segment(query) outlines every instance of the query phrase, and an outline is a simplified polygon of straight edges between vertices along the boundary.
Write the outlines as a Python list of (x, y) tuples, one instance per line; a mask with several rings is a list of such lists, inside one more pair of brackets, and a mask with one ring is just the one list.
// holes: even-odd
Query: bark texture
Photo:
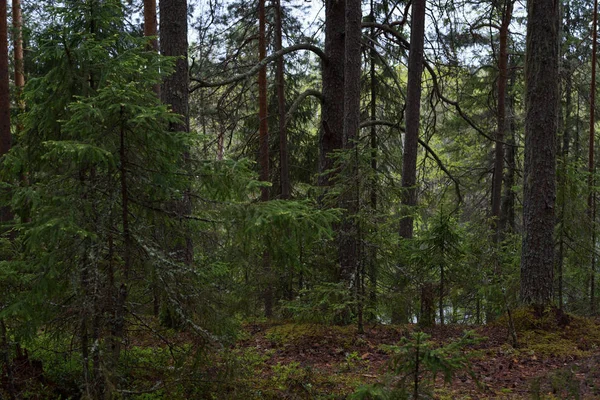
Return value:
[(521, 263), (521, 298), (524, 303), (540, 308), (550, 305), (553, 290), (554, 244), (553, 240), (555, 193), (555, 139), (558, 126), (559, 76), (558, 72), (559, 26), (559, 3), (555, 0), (529, 0), (528, 6), (526, 61), (525, 69), (526, 81), (525, 157), (524, 164), (523, 226), (524, 230)]
[[(260, 179), (265, 182), (269, 182), (269, 147), (268, 114), (267, 83), (266, 65), (259, 70), (258, 78), (259, 104), (259, 149)], [(262, 260), (265, 277), (265, 289), (263, 295), (265, 314), (266, 318), (271, 318), (273, 314), (273, 306), (272, 273), (269, 252), (265, 249)], [(259, 0), (258, 6), (259, 28), (259, 61), (263, 61), (266, 57), (266, 27), (265, 0)], [(264, 186), (261, 190), (261, 201), (269, 201), (269, 188)]]
[(8, 44), (7, 5), (5, 1), (0, 1), (0, 156), (5, 154), (10, 150), (12, 141), (10, 126), (10, 104), (9, 81)]
[[(151, 49), (158, 52), (159, 48), (157, 37), (158, 34), (157, 29), (157, 19), (156, 4), (156, 0), (144, 0), (144, 36), (152, 38), (149, 40), (148, 47)], [(160, 97), (160, 85), (156, 85), (154, 88), (155, 93)]]
[(513, 0), (507, 0), (504, 6), (504, 10), (499, 35), (500, 37), (498, 66), (499, 74), (497, 82), (497, 128), (495, 148), (495, 155), (494, 170), (492, 190), (492, 211), (494, 234), (494, 242), (500, 241), (500, 228), (502, 191), (502, 187), (504, 171), (504, 142), (506, 127), (506, 92), (508, 77), (508, 42), (509, 26), (512, 18)]
[(160, 50), (163, 55), (178, 57), (176, 63), (174, 73), (164, 79), (161, 94), (162, 101), (166, 104), (170, 105), (173, 112), (183, 117), (183, 122), (177, 125), (171, 126), (171, 130), (187, 132), (189, 130), (188, 93), (189, 89), (188, 64), (187, 58), (188, 52), (188, 40), (187, 36), (188, 32), (187, 21), (187, 0), (160, 0)]
[(403, 211), (404, 215), (400, 222), (399, 236), (409, 239), (413, 237), (413, 225), (412, 208), (417, 205), (416, 172), (418, 143), (420, 119), (421, 81), (423, 66), (425, 11), (425, 0), (413, 0), (412, 7), (410, 50), (408, 64), (408, 73), (407, 94), (405, 116), (406, 129), (404, 143), (402, 177), (402, 187), (403, 191), (401, 202), (402, 206), (409, 209)]
[[(590, 88), (590, 102), (589, 129), (588, 184), (589, 193), (588, 200), (588, 209), (591, 233), (590, 238), (590, 249), (596, 249), (596, 233), (595, 218), (596, 214), (595, 187), (594, 173), (595, 173), (594, 153), (595, 145), (595, 107), (596, 95), (595, 97), (596, 83), (597, 26), (598, 1), (594, 0), (594, 5), (592, 35), (591, 79)], [(592, 315), (596, 313), (595, 300), (595, 273), (596, 255), (594, 250), (591, 251), (591, 266), (589, 276), (590, 300), (590, 311)]]
[[(176, 132), (189, 132), (189, 110), (188, 106), (189, 90), (188, 55), (188, 49), (187, 0), (160, 0), (159, 6), (160, 18), (160, 50), (162, 55), (177, 57), (174, 73), (164, 79), (160, 92), (163, 103), (169, 105), (174, 113), (181, 116), (181, 123), (171, 123), (169, 130)], [(193, 260), (193, 246), (190, 234), (185, 232), (184, 243), (177, 250), (180, 261), (190, 265)], [(187, 191), (183, 198), (173, 205), (176, 211), (182, 217), (191, 213), (191, 202)], [(183, 162), (187, 162), (190, 154), (186, 153), (182, 155)]]
[[(288, 142), (287, 138), (284, 81), (284, 56), (282, 55), (276, 60), (276, 85), (278, 109), (279, 144), (280, 158), (280, 173), (281, 195), (281, 199), (288, 199), (290, 195), (289, 159), (288, 152)], [(282, 25), (283, 11), (280, 0), (273, 0), (273, 5), (275, 13), (275, 44), (274, 49), (276, 52), (282, 50), (282, 40), (283, 32)]]
[(340, 280), (351, 283), (357, 276), (358, 260), (357, 225), (353, 220), (358, 208), (357, 160), (355, 156), (356, 144), (360, 122), (360, 88), (361, 66), (361, 5), (360, 0), (346, 0), (346, 22), (344, 70), (344, 111), (343, 144), (344, 148), (352, 151), (352, 155), (348, 155), (344, 169), (344, 180), (347, 184), (345, 192), (342, 196), (342, 207), (346, 209), (339, 236)]
[(334, 161), (330, 156), (334, 151), (343, 147), (344, 112), (344, 63), (340, 61), (345, 59), (345, 40), (344, 36), (345, 24), (345, 0), (325, 0), (325, 53), (327, 57), (323, 64), (322, 79), (323, 106), (322, 111), (322, 127), (320, 144), (319, 167), (319, 186), (325, 186), (330, 185), (331, 174), (325, 174), (325, 172), (333, 169)]
[(15, 86), (17, 91), (18, 105), (22, 111), (24, 108), (24, 104), (21, 100), (22, 91), (25, 84), (24, 68), (23, 45), (22, 27), (23, 21), (22, 23), (21, 0), (12, 0), (12, 10), (13, 14), (12, 18), (13, 26), (13, 38), (14, 60), (14, 72)]

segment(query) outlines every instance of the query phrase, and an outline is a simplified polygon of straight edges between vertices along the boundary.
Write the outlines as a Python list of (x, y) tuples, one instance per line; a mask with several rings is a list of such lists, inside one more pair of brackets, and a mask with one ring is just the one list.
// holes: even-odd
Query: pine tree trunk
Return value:
[(177, 57), (175, 64), (175, 71), (164, 79), (161, 92), (162, 100), (165, 104), (169, 105), (174, 113), (182, 116), (182, 123), (174, 124), (169, 128), (173, 131), (189, 132), (188, 89), (188, 55), (187, 0), (160, 0), (160, 50), (162, 55)]
[(596, 225), (595, 221), (596, 213), (595, 190), (595, 181), (594, 177), (595, 169), (594, 157), (595, 145), (595, 112), (596, 72), (597, 40), (597, 25), (598, 1), (594, 0), (594, 5), (592, 35), (591, 79), (590, 88), (590, 103), (589, 126), (589, 143), (588, 186), (589, 190), (588, 205), (588, 209), (591, 233), (590, 241), (591, 255), (591, 266), (589, 274), (590, 304), (590, 312), (593, 316), (596, 312), (595, 295), (595, 272), (596, 256), (595, 252), (596, 244)]
[(361, 27), (362, 17), (360, 0), (346, 0), (345, 33), (344, 92), (344, 133), (343, 142), (344, 148), (352, 153), (347, 159), (347, 164), (344, 169), (348, 189), (342, 200), (342, 206), (346, 211), (340, 232), (339, 254), (340, 258), (340, 276), (343, 282), (354, 282), (355, 292), (357, 298), (359, 323), (359, 331), (363, 331), (362, 322), (362, 301), (360, 297), (361, 285), (359, 254), (359, 227), (355, 218), (359, 208), (358, 157), (357, 143), (360, 123), (361, 35)]
[(17, 93), (17, 102), (20, 110), (24, 111), (25, 105), (21, 98), (23, 88), (25, 84), (23, 51), (22, 23), (21, 0), (12, 0), (13, 24), (13, 32), (14, 40), (13, 38), (14, 58), (14, 67), (15, 85)]
[(533, 0), (528, 3), (527, 38), (525, 75), (526, 89), (525, 148), (523, 212), (523, 222), (524, 230), (521, 263), (521, 298), (524, 303), (542, 309), (551, 303), (553, 290), (554, 247), (553, 234), (554, 229), (555, 181), (555, 142), (558, 120), (558, 103), (559, 99), (558, 84), (559, 13), (558, 2), (551, 0)]
[[(290, 186), (288, 146), (287, 131), (285, 121), (286, 112), (284, 84), (284, 57), (282, 56), (276, 60), (276, 80), (277, 92), (278, 114), (279, 136), (280, 164), (280, 173), (281, 195), (281, 199), (289, 199), (291, 190)], [(274, 48), (275, 52), (282, 49), (282, 40), (283, 30), (282, 26), (283, 10), (280, 0), (273, 0), (273, 6), (275, 14), (275, 44)]]
[(12, 140), (10, 126), (10, 103), (9, 82), (8, 37), (7, 10), (7, 5), (5, 1), (1, 1), (0, 4), (0, 157), (7, 153), (11, 149)]
[[(188, 47), (187, 0), (160, 0), (159, 4), (160, 20), (160, 50), (162, 55), (167, 56), (177, 57), (175, 64), (175, 71), (164, 79), (160, 92), (162, 101), (171, 107), (171, 110), (182, 118), (181, 122), (170, 124), (169, 130), (175, 132), (189, 132), (189, 103)], [(179, 260), (189, 265), (193, 262), (193, 243), (190, 234), (184, 226), (184, 244), (177, 249)], [(178, 215), (185, 216), (191, 214), (191, 201), (187, 190), (182, 199), (177, 201), (173, 206)], [(190, 154), (186, 152), (182, 156), (183, 162), (187, 164)]]
[[(423, 67), (425, 11), (426, 0), (413, 0), (412, 6), (411, 37), (408, 65), (408, 75), (405, 117), (406, 128), (404, 141), (402, 175), (401, 216), (399, 231), (400, 237), (404, 239), (413, 239), (413, 215), (414, 209), (417, 204), (416, 173), (420, 119), (421, 82)], [(403, 316), (396, 306), (392, 314), (392, 323), (400, 323)], [(394, 291), (399, 292), (405, 285), (402, 278), (397, 278)], [(422, 297), (427, 291), (423, 286)], [(422, 305), (427, 300), (422, 298)], [(429, 316), (425, 319), (429, 321)]]
[(413, 219), (412, 212), (417, 203), (416, 176), (418, 141), (420, 121), (421, 80), (423, 67), (425, 8), (425, 0), (413, 0), (412, 7), (411, 35), (410, 50), (408, 64), (408, 76), (405, 118), (406, 130), (404, 144), (402, 176), (402, 193), (401, 204), (405, 208), (402, 212), (403, 216), (400, 222), (399, 234), (402, 238), (409, 239), (413, 237)]
[[(268, 120), (267, 79), (265, 66), (260, 69), (258, 77), (259, 103), (259, 149), (260, 181), (269, 182), (269, 143)], [(264, 298), (265, 317), (271, 318), (273, 314), (273, 305), (272, 276), (270, 257), (267, 249), (265, 249), (262, 260), (265, 277), (265, 289), (263, 294)], [(259, 61), (262, 61), (266, 56), (266, 27), (265, 0), (259, 0), (258, 6), (259, 28)], [(269, 201), (269, 188), (264, 186), (261, 190), (261, 201)]]
[[(7, 6), (6, 1), (0, 1), (0, 163), (5, 154), (10, 150), (12, 143), (10, 115), (9, 69), (8, 40)], [(1, 205), (0, 208), (0, 224), (12, 220), (12, 214), (8, 206)]]
[[(506, 169), (504, 191), (502, 202), (502, 206), (500, 222), (500, 228), (501, 232), (509, 232), (513, 233), (516, 231), (515, 208), (515, 204), (516, 194), (514, 189), (516, 172), (516, 148), (515, 144), (516, 125), (514, 116), (515, 114), (515, 99), (513, 93), (507, 99), (507, 115), (508, 113), (507, 123), (509, 136), (507, 140), (508, 145), (506, 149)], [(511, 71), (509, 85), (511, 94), (515, 84), (515, 78), (514, 63), (511, 62)]]
[[(378, 194), (377, 163), (378, 151), (377, 130), (376, 125), (373, 124), (370, 129), (370, 164), (372, 177), (370, 184), (370, 207), (373, 215), (377, 215), (378, 199)], [(377, 118), (377, 93), (375, 60), (377, 55), (374, 47), (375, 35), (375, 31), (372, 26), (370, 30), (370, 35), (372, 47), (370, 51), (370, 112), (370, 120), (374, 122)], [(369, 249), (369, 297), (368, 301), (369, 309), (376, 310), (377, 298), (377, 247), (373, 244)], [(371, 0), (371, 21), (375, 22), (374, 0)], [(375, 321), (376, 317), (376, 313), (372, 313), (368, 316), (370, 321)], [(377, 224), (373, 222), (373, 230), (377, 230)]]
[[(156, 0), (144, 0), (144, 36), (153, 38), (149, 42), (148, 47), (153, 50), (159, 52), (159, 47), (157, 37), (158, 33), (157, 28)], [(156, 84), (153, 89), (160, 99), (160, 85)]]
[(494, 233), (493, 237), (495, 242), (499, 242), (501, 234), (500, 229), (501, 211), (502, 189), (504, 166), (504, 140), (506, 128), (506, 90), (508, 78), (508, 40), (509, 28), (512, 17), (513, 0), (506, 0), (500, 30), (500, 44), (498, 64), (499, 74), (497, 82), (497, 94), (498, 98), (497, 107), (497, 127), (495, 149), (495, 158), (492, 191), (492, 207), (493, 227)]
[(337, 0), (325, 0), (325, 51), (327, 58), (323, 65), (322, 72), (322, 91), (323, 95), (322, 118), (322, 127), (320, 141), (319, 168), (319, 176), (318, 181), (320, 186), (327, 186), (331, 184), (331, 173), (326, 173), (334, 168), (334, 161), (331, 157), (334, 151), (343, 148), (344, 110), (344, 64), (338, 60), (345, 60), (345, 41), (344, 37), (345, 25), (345, 2)]

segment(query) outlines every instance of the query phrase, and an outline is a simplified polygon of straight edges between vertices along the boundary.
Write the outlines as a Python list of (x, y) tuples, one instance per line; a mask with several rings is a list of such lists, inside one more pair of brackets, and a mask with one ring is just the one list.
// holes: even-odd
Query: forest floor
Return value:
[[(511, 347), (507, 327), (503, 320), (491, 325), (479, 327), (467, 327), (463, 325), (439, 326), (424, 330), (430, 335), (431, 346), (442, 346), (461, 337), (465, 329), (472, 330), (483, 339), (477, 344), (467, 347), (464, 352), (470, 353), (472, 373), (464, 370), (456, 372), (451, 382), (446, 384), (440, 375), (429, 386), (434, 399), (600, 399), (600, 321), (573, 317), (557, 322), (552, 317), (544, 322), (529, 322), (522, 315), (515, 318), (519, 344), (517, 348)], [(243, 357), (262, 360), (253, 364), (254, 373), (244, 382), (238, 381), (258, 398), (307, 399), (345, 399), (362, 385), (398, 385), (398, 378), (390, 373), (388, 345), (394, 345), (418, 328), (414, 326), (366, 326), (363, 334), (359, 334), (355, 327), (346, 327), (300, 324), (251, 323), (245, 326), (247, 338), (237, 344), (236, 349)], [(361, 398), (380, 398), (365, 396)]]
[[(356, 326), (343, 326), (275, 321), (245, 322), (236, 343), (206, 352), (204, 345), (188, 332), (164, 329), (160, 336), (141, 330), (132, 331), (122, 362), (123, 386), (129, 388), (121, 398), (135, 400), (166, 399), (254, 400), (265, 399), (364, 399), (377, 400), (410, 398), (399, 394), (404, 389), (410, 394), (414, 389), (414, 376), (407, 372), (414, 358), (415, 340), (420, 328), (414, 325), (366, 325), (363, 333), (359, 333)], [(600, 399), (600, 320), (566, 315), (557, 310), (550, 310), (540, 317), (534, 317), (529, 310), (521, 309), (513, 312), (518, 341), (516, 348), (511, 345), (507, 319), (503, 318), (485, 326), (445, 325), (422, 330), (430, 337), (421, 346), (448, 363), (469, 359), (468, 366), (457, 368), (449, 381), (445, 381), (440, 373), (434, 379), (421, 355), (419, 398), (457, 399)], [(15, 357), (15, 378), (25, 399), (81, 399), (81, 362), (66, 360), (57, 349), (56, 344), (49, 347), (39, 338), (38, 345)], [(462, 337), (465, 330), (473, 331), (480, 340), (458, 347), (451, 347)], [(392, 363), (399, 353), (405, 357), (397, 366), (402, 372), (392, 373)], [(0, 400), (3, 396), (6, 382), (0, 378)], [(401, 376), (405, 372), (408, 380), (404, 386)], [(154, 329), (163, 329), (153, 319)], [(452, 349), (444, 353), (435, 349)]]

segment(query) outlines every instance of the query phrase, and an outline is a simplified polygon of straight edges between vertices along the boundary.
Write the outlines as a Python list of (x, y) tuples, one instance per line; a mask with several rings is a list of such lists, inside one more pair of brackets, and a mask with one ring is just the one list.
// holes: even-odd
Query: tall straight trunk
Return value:
[(113, 366), (117, 366), (120, 354), (122, 340), (125, 334), (125, 324), (126, 304), (129, 293), (129, 278), (132, 265), (132, 240), (129, 222), (129, 200), (127, 170), (128, 166), (128, 161), (126, 143), (126, 130), (124, 124), (125, 117), (123, 107), (121, 107), (121, 116), (120, 139), (119, 157), (120, 161), (119, 173), (121, 194), (122, 255), (122, 282), (120, 286), (115, 309), (114, 329), (115, 337), (113, 343)]
[(164, 103), (170, 105), (173, 112), (181, 116), (183, 119), (181, 123), (173, 124), (170, 130), (186, 132), (189, 131), (188, 92), (188, 62), (187, 57), (188, 51), (187, 4), (187, 0), (160, 0), (159, 6), (160, 10), (160, 50), (162, 55), (176, 57), (175, 69), (174, 73), (164, 78), (161, 94)]
[[(285, 119), (286, 112), (285, 107), (284, 76), (284, 57), (282, 56), (276, 60), (276, 82), (277, 92), (278, 114), (280, 165), (281, 199), (289, 199), (291, 190), (290, 186), (288, 144), (287, 133)], [(280, 0), (273, 0), (273, 4), (275, 15), (274, 23), (275, 39), (274, 50), (276, 52), (282, 49), (282, 42), (283, 30), (282, 26), (283, 10)]]
[[(269, 147), (268, 114), (267, 87), (266, 65), (260, 69), (258, 77), (259, 105), (259, 151), (260, 179), (265, 182), (269, 182)], [(264, 272), (266, 278), (264, 294), (264, 300), (265, 316), (268, 318), (272, 317), (273, 311), (273, 295), (271, 281), (271, 273), (270, 256), (265, 248), (262, 259)], [(259, 61), (262, 61), (266, 56), (266, 27), (265, 0), (259, 0), (258, 12), (259, 20)], [(261, 190), (261, 201), (269, 201), (269, 188), (264, 186)]]
[[(158, 52), (159, 50), (157, 35), (158, 35), (157, 24), (156, 0), (144, 0), (144, 36), (151, 38), (148, 43), (148, 49)], [(153, 297), (153, 314), (155, 317), (159, 317), (160, 305), (160, 292), (158, 289), (158, 279), (155, 269), (151, 275), (151, 282)], [(155, 84), (153, 89), (159, 99), (160, 97), (160, 84)]]
[[(423, 67), (424, 39), (425, 11), (426, 0), (412, 0), (412, 10), (410, 48), (408, 63), (408, 76), (405, 115), (406, 128), (404, 141), (402, 174), (401, 217), (399, 228), (399, 236), (404, 239), (413, 239), (413, 214), (417, 201), (416, 176), (418, 142), (420, 122), (421, 83)], [(429, 305), (429, 299), (424, 297), (429, 295), (431, 291), (427, 289), (430, 284), (426, 282), (421, 289), (421, 301), (422, 309), (420, 323), (424, 321), (427, 326), (432, 320)], [(392, 323), (403, 323), (406, 315), (396, 306), (392, 313)], [(395, 295), (399, 295), (400, 290), (405, 286), (405, 278), (397, 277), (397, 281), (394, 286)]]
[[(370, 196), (370, 207), (373, 215), (377, 215), (378, 199), (377, 159), (378, 153), (377, 128), (374, 123), (370, 128), (370, 165), (371, 169)], [(375, 29), (371, 26), (370, 31), (371, 44), (370, 55), (370, 117), (371, 121), (377, 120), (377, 93), (375, 60), (377, 56), (374, 44), (375, 38)], [(371, 245), (369, 253), (369, 309), (375, 310), (377, 299), (377, 246)], [(371, 21), (375, 23), (374, 0), (371, 0)], [(375, 320), (376, 314), (371, 314), (369, 320)], [(377, 227), (377, 223), (373, 223), (373, 230), (376, 231)]]
[[(12, 142), (10, 116), (9, 72), (8, 37), (7, 8), (6, 1), (0, 1), (0, 163), (5, 154), (10, 150)], [(0, 206), (0, 225), (4, 222), (12, 220), (12, 214), (8, 206)]]
[(406, 130), (404, 144), (402, 176), (402, 190), (401, 205), (405, 207), (400, 224), (399, 234), (402, 238), (409, 239), (413, 237), (413, 219), (412, 212), (417, 203), (416, 174), (418, 142), (420, 119), (421, 84), (423, 65), (424, 41), (425, 9), (426, 0), (413, 0), (412, 7), (412, 13), (410, 43), (410, 50), (408, 64), (408, 75), (405, 117)]
[(500, 29), (500, 44), (498, 64), (499, 75), (497, 82), (497, 127), (495, 149), (495, 158), (492, 191), (492, 212), (494, 233), (493, 236), (495, 243), (499, 242), (501, 234), (500, 229), (502, 189), (504, 166), (504, 140), (506, 128), (506, 90), (508, 78), (508, 42), (509, 26), (512, 18), (513, 0), (506, 0)]
[(528, 4), (527, 35), (525, 72), (525, 98), (526, 102), (523, 219), (524, 230), (521, 263), (521, 298), (524, 303), (532, 305), (539, 310), (550, 304), (553, 290), (554, 248), (553, 233), (554, 229), (555, 179), (555, 140), (558, 122), (559, 80), (558, 68), (559, 28), (559, 2), (552, 0), (530, 0)]
[(591, 232), (590, 243), (591, 241), (591, 265), (589, 278), (590, 300), (590, 310), (591, 314), (595, 314), (596, 310), (595, 299), (595, 269), (596, 257), (595, 253), (596, 243), (596, 226), (595, 222), (596, 212), (595, 192), (594, 188), (595, 182), (594, 178), (595, 168), (594, 160), (595, 140), (595, 109), (596, 75), (597, 37), (597, 25), (598, 1), (594, 0), (594, 5), (592, 35), (592, 44), (590, 98), (589, 130), (588, 185), (589, 189), (588, 206), (589, 217)]
[(346, 0), (345, 34), (344, 83), (344, 115), (343, 142), (344, 148), (353, 154), (347, 158), (347, 164), (344, 169), (346, 174), (345, 178), (349, 189), (343, 196), (342, 205), (346, 210), (340, 233), (339, 249), (340, 265), (340, 276), (343, 281), (348, 282), (354, 281), (355, 293), (357, 297), (359, 331), (362, 331), (362, 299), (360, 295), (360, 284), (359, 257), (358, 225), (355, 219), (358, 208), (359, 195), (358, 172), (358, 149), (357, 144), (360, 121), (361, 35), (361, 0)]
[(14, 64), (14, 76), (18, 106), (23, 111), (25, 106), (21, 97), (23, 88), (25, 84), (24, 67), (23, 47), (22, 24), (23, 24), (22, 19), (21, 4), (20, 0), (12, 0), (12, 10), (13, 14), (12, 18), (13, 24), (13, 34)]
[(0, 158), (10, 150), (12, 141), (10, 126), (10, 97), (9, 88), (8, 35), (7, 12), (7, 5), (5, 1), (0, 1)]
[(319, 175), (318, 182), (320, 186), (327, 186), (331, 185), (332, 174), (326, 171), (331, 171), (334, 166), (333, 152), (343, 147), (344, 112), (344, 65), (340, 60), (345, 60), (345, 41), (344, 37), (345, 25), (345, 1), (333, 0), (325, 0), (325, 51), (327, 58), (323, 65), (322, 72), (322, 91), (323, 95), (322, 118), (322, 125), (320, 141), (319, 168)]
[[(189, 132), (189, 103), (188, 44), (187, 0), (160, 0), (159, 4), (160, 20), (160, 50), (162, 55), (166, 56), (177, 57), (175, 64), (175, 71), (164, 79), (160, 92), (162, 101), (171, 107), (171, 110), (182, 118), (181, 122), (170, 124), (169, 129), (175, 132)], [(193, 261), (193, 245), (190, 233), (185, 231), (182, 239), (185, 243), (177, 249), (179, 255), (179, 260), (190, 266)], [(183, 198), (177, 201), (174, 207), (177, 213), (183, 216), (191, 214), (191, 202), (188, 191), (185, 191)], [(187, 164), (189, 153), (185, 152), (182, 156), (182, 161)]]
[[(564, 63), (565, 83), (565, 107), (561, 157), (562, 161), (558, 180), (561, 206), (559, 212), (558, 230), (559, 236), (559, 244), (557, 252), (557, 275), (558, 307), (562, 310), (564, 303), (563, 295), (564, 277), (565, 237), (566, 208), (567, 198), (567, 187), (568, 183), (567, 174), (569, 159), (571, 132), (571, 125), (573, 110), (573, 73), (571, 65), (572, 59), (570, 52), (566, 49), (566, 59)], [(564, 25), (564, 34), (567, 39), (570, 35), (571, 14), (568, 2), (564, 7), (564, 11), (566, 22)]]
[[(149, 49), (159, 52), (159, 46), (157, 38), (158, 33), (157, 28), (157, 19), (156, 0), (144, 0), (144, 36), (147, 37), (151, 37), (151, 38), (148, 44)], [(160, 85), (156, 84), (153, 89), (159, 98), (160, 96)]]
[(514, 233), (516, 229), (515, 206), (516, 194), (513, 188), (515, 184), (516, 168), (516, 149), (515, 136), (516, 132), (515, 111), (515, 97), (512, 92), (515, 85), (516, 78), (514, 62), (511, 62), (511, 70), (508, 91), (512, 93), (507, 98), (507, 124), (509, 136), (507, 140), (508, 145), (506, 149), (506, 168), (504, 190), (504, 195), (502, 201), (502, 208), (500, 216), (500, 231)]

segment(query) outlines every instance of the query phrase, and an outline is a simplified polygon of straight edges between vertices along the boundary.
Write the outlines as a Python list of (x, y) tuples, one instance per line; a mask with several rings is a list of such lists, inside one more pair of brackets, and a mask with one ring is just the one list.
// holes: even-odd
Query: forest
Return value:
[(600, 245), (596, 91), (598, 0), (13, 0), (0, 2), (0, 399), (242, 399), (600, 399)]

